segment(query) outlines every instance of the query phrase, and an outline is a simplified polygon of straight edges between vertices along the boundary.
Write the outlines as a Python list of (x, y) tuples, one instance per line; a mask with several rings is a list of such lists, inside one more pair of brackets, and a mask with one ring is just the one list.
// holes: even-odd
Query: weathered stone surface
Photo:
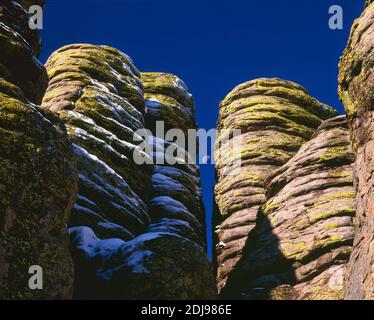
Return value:
[[(219, 292), (225, 287), (228, 276), (243, 255), (243, 249), (247, 241), (248, 235), (255, 225), (257, 213), (260, 206), (266, 202), (265, 189), (265, 181), (281, 166), (291, 159), (303, 144), (310, 139), (322, 121), (336, 114), (333, 109), (319, 102), (308, 94), (305, 89), (295, 83), (278, 79), (258, 79), (239, 85), (221, 102), (218, 124), (219, 133), (216, 154), (216, 166), (218, 182), (215, 188), (216, 201), (219, 211), (216, 229), (217, 238), (218, 264), (217, 284)], [(228, 167), (238, 157), (241, 161), (240, 171), (231, 176)], [(229, 130), (240, 129), (241, 135), (222, 143)], [(240, 150), (239, 154), (229, 149), (230, 143)]]
[(147, 112), (146, 123), (146, 127), (151, 130), (155, 135), (155, 123), (158, 121), (164, 121), (165, 130), (174, 129), (179, 129), (185, 132), (188, 130), (196, 127), (194, 112), (194, 105), (192, 97), (183, 81), (174, 75), (162, 73), (142, 73), (142, 79), (145, 90), (145, 105)]
[[(63, 125), (53, 114), (46, 113), (39, 108), (27, 102), (20, 89), (1, 79), (0, 80), (0, 207), (0, 297), (9, 299), (48, 298), (71, 298), (73, 279), (73, 264), (68, 248), (66, 223), (77, 193), (76, 163), (70, 143), (67, 139)], [(33, 265), (41, 265), (44, 272), (44, 289), (33, 291), (28, 288), (28, 268)]]
[(26, 10), (15, 1), (5, 0), (1, 0), (0, 5), (0, 77), (20, 87), (23, 91), (28, 99), (35, 103), (40, 103), (42, 97), (48, 81), (45, 69), (39, 61), (35, 57), (40, 53), (40, 40), (38, 32), (29, 28), (29, 16)]
[[(79, 195), (69, 222), (73, 256), (76, 264), (75, 296), (81, 298), (168, 299), (193, 299), (209, 298), (213, 292), (209, 262), (203, 247), (201, 193), (198, 169), (190, 166), (182, 167), (154, 166), (150, 164), (137, 165), (132, 157), (135, 152), (146, 160), (152, 159), (140, 147), (144, 140), (134, 141), (135, 131), (144, 128), (144, 114), (148, 117), (148, 109), (144, 105), (143, 85), (139, 73), (130, 58), (118, 50), (109, 47), (79, 44), (65, 47), (53, 53), (46, 64), (50, 79), (43, 106), (58, 113), (66, 125), (78, 159), (79, 179)], [(166, 107), (170, 114), (176, 114), (172, 108), (191, 113), (190, 123), (194, 125), (192, 97), (182, 81), (172, 75), (160, 75), (153, 79), (154, 74), (147, 74), (144, 81), (147, 95), (153, 95), (172, 103)], [(167, 83), (170, 78), (181, 86), (173, 89), (173, 83)], [(163, 113), (156, 116), (158, 120), (164, 120)], [(147, 120), (150, 124), (155, 119), (151, 117)]]
[[(36, 58), (33, 52), (38, 50), (38, 35), (30, 30), (26, 24), (28, 18), (23, 8), (14, 1), (1, 1), (0, 6), (0, 178), (0, 299), (44, 299), (71, 298), (73, 286), (73, 264), (68, 248), (67, 220), (77, 192), (77, 175), (75, 158), (63, 124), (55, 115), (40, 108), (29, 101), (37, 102), (43, 94), (46, 77), (44, 68)], [(28, 283), (30, 276), (28, 272), (32, 265), (40, 265), (43, 269), (43, 290), (30, 290)]]
[[(79, 194), (70, 218), (69, 225), (72, 235), (73, 256), (76, 263), (76, 274), (75, 297), (104, 297), (104, 293), (95, 286), (99, 286), (100, 281), (113, 280), (110, 276), (95, 276), (104, 266), (98, 262), (104, 254), (116, 256), (116, 251), (121, 245), (126, 246), (126, 242), (146, 231), (150, 220), (146, 203), (149, 197), (152, 165), (137, 166), (133, 160), (133, 153), (139, 149), (133, 142), (133, 137), (136, 130), (144, 127), (144, 108), (143, 89), (138, 72), (130, 58), (118, 50), (104, 46), (78, 44), (61, 48), (51, 55), (46, 65), (49, 77), (49, 85), (43, 100), (43, 107), (57, 112), (66, 125), (71, 140), (78, 159), (79, 181)], [(100, 246), (109, 245), (106, 252), (100, 252)], [(81, 247), (83, 242), (88, 247)], [(107, 294), (111, 292), (109, 287)]]
[(49, 85), (43, 100), (42, 106), (58, 113), (65, 123), (78, 158), (79, 178), (79, 196), (70, 220), (70, 226), (90, 226), (100, 238), (115, 237), (126, 240), (145, 231), (149, 222), (148, 211), (146, 205), (149, 196), (152, 165), (137, 166), (133, 160), (133, 152), (142, 152), (133, 141), (135, 131), (144, 127), (144, 119), (142, 113), (144, 109), (143, 90), (139, 75), (130, 58), (124, 54), (110, 47), (78, 44), (62, 48), (53, 53), (46, 64), (50, 80)]
[(355, 191), (353, 185), (353, 168), (354, 156), (350, 146), (349, 135), (345, 115), (324, 121), (311, 140), (303, 145), (295, 156), (283, 166), (274, 172), (266, 186), (267, 203), (259, 209), (256, 221), (256, 227), (250, 232), (243, 257), (228, 279), (224, 295), (254, 299), (295, 299), (299, 300), (312, 299), (342, 299), (346, 272), (346, 266), (351, 252), (354, 235), (353, 218), (355, 214)]
[[(202, 227), (205, 223), (205, 217), (202, 196), (199, 167), (197, 165), (188, 163), (189, 156), (186, 150), (181, 146), (176, 146), (185, 157), (179, 160), (174, 166), (167, 163), (168, 159), (165, 151), (173, 143), (154, 137), (152, 143), (152, 147), (154, 162), (160, 165), (155, 165), (152, 177), (152, 195), (151, 206), (156, 205), (155, 209), (161, 205), (163, 210), (157, 209), (156, 221), (162, 218), (180, 218), (189, 224), (196, 234), (195, 240), (198, 239), (205, 241), (205, 235)], [(148, 124), (147, 128), (156, 128), (156, 121), (164, 121), (165, 132), (169, 128), (182, 130), (185, 132), (189, 129), (196, 129), (196, 125), (192, 97), (183, 81), (174, 75), (162, 73), (142, 73), (142, 79), (145, 86), (146, 123)], [(171, 120), (175, 113), (175, 109), (185, 111), (188, 117), (181, 121), (175, 120)], [(175, 206), (183, 208), (184, 214), (176, 215), (174, 211)], [(177, 103), (171, 106), (168, 102), (174, 97), (181, 97)], [(168, 206), (169, 199), (171, 200), (172, 208)], [(190, 124), (185, 128), (188, 119)], [(181, 105), (186, 102), (188, 105)]]
[[(185, 250), (191, 247), (195, 247), (195, 258), (200, 266), (196, 266), (199, 271), (199, 276), (186, 271), (190, 288), (199, 288), (200, 292), (196, 297), (205, 298), (213, 298), (215, 290), (213, 275), (205, 251), (206, 243), (205, 226), (205, 212), (203, 207), (201, 186), (198, 166), (187, 162), (190, 156), (182, 146), (177, 146), (185, 156), (179, 159), (178, 163), (174, 165), (166, 163), (155, 165), (152, 177), (153, 197), (150, 202), (151, 230), (156, 231), (161, 231), (173, 234), (175, 243), (179, 242), (181, 250)], [(146, 73), (141, 75), (145, 84), (146, 100), (146, 122), (151, 128), (155, 128), (155, 121), (164, 120), (166, 128), (180, 129), (186, 132), (187, 129), (196, 129), (192, 97), (184, 83), (178, 78), (172, 75), (161, 73)], [(157, 137), (153, 137), (152, 149), (155, 163), (160, 160), (168, 160), (165, 152), (172, 144)], [(190, 125), (186, 128), (186, 122), (171, 120), (175, 114), (173, 107), (187, 114), (190, 113)], [(180, 104), (171, 107), (168, 102), (174, 97), (179, 98)], [(175, 261), (177, 268), (181, 268), (185, 262), (176, 256)], [(155, 110), (164, 110), (155, 117)]]
[(365, 8), (369, 6), (374, 0), (365, 0)]
[(357, 154), (355, 169), (356, 183), (358, 192), (357, 199), (357, 219), (356, 224), (357, 228), (353, 252), (350, 261), (347, 282), (346, 299), (374, 299), (374, 208), (373, 204), (374, 192), (374, 107), (374, 75), (373, 71), (374, 55), (373, 49), (374, 41), (374, 4), (370, 4), (358, 20), (353, 25), (349, 41), (340, 62), (339, 89), (340, 96), (344, 104), (348, 116), (352, 138), (352, 143)]

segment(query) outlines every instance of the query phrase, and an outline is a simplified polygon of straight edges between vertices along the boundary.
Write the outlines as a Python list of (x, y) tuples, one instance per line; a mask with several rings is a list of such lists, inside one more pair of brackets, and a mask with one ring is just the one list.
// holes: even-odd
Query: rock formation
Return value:
[[(211, 267), (206, 255), (205, 212), (202, 200), (202, 194), (199, 168), (183, 146), (163, 140), (158, 137), (151, 136), (151, 145), (155, 164), (152, 177), (152, 198), (149, 205), (151, 223), (149, 230), (153, 232), (165, 232), (175, 235), (173, 240), (182, 253), (175, 253), (174, 261), (175, 269), (180, 276), (179, 284), (173, 291), (171, 297), (208, 299), (214, 297), (215, 287)], [(152, 129), (152, 134), (156, 134), (155, 130), (157, 121), (163, 121), (164, 129), (180, 129), (185, 135), (188, 129), (197, 129), (194, 113), (194, 103), (192, 97), (183, 81), (174, 75), (162, 73), (142, 73), (141, 77), (144, 85), (146, 112), (145, 116), (147, 127)], [(173, 150), (177, 149), (178, 163), (170, 163), (169, 147)], [(177, 279), (170, 278), (171, 283)]]
[[(200, 171), (186, 145), (188, 130), (197, 128), (193, 98), (185, 83), (175, 75), (155, 72), (139, 72), (130, 57), (115, 48), (88, 44), (68, 45), (54, 52), (44, 67), (38, 59), (42, 44), (39, 33), (29, 27), (29, 7), (34, 4), (44, 6), (44, 0), (0, 0), (0, 299), (211, 299), (216, 297), (212, 268), (206, 253), (205, 209), (202, 200)], [(215, 216), (217, 287), (221, 299), (273, 299), (304, 300), (327, 299), (374, 299), (374, 72), (374, 0), (366, 0), (364, 13), (353, 25), (349, 41), (340, 62), (339, 92), (348, 116), (338, 116), (335, 110), (312, 97), (298, 84), (276, 78), (253, 80), (237, 86), (220, 104), (216, 150)], [(41, 266), (43, 271), (43, 290), (30, 290), (30, 266)], [(174, 130), (171, 138), (160, 136), (170, 129)], [(174, 134), (185, 134), (180, 141)]]
[(365, 8), (369, 6), (373, 1), (374, 0), (365, 0)]
[[(255, 226), (258, 209), (266, 202), (266, 190), (265, 181), (280, 167), (292, 158), (303, 144), (309, 140), (323, 120), (335, 116), (335, 110), (319, 102), (308, 94), (305, 89), (295, 83), (278, 79), (259, 79), (239, 85), (221, 102), (218, 124), (219, 135), (217, 140), (216, 163), (218, 182), (215, 189), (216, 198), (219, 214), (216, 230), (217, 235), (218, 265), (217, 285), (220, 292), (225, 287), (228, 276), (242, 257), (244, 248), (247, 242), (248, 235)], [(240, 172), (230, 176), (226, 165), (232, 163), (234, 157), (240, 157), (241, 163)], [(221, 145), (220, 141), (232, 129), (241, 129), (241, 135), (233, 138), (234, 141), (229, 140)], [(230, 152), (226, 146), (230, 143), (241, 146), (240, 154)]]
[[(164, 129), (180, 129), (186, 134), (188, 129), (196, 129), (196, 123), (194, 115), (194, 105), (192, 97), (183, 81), (173, 75), (162, 73), (142, 73), (142, 79), (145, 90), (146, 121), (148, 128), (152, 128), (151, 144), (155, 164), (152, 177), (152, 198), (150, 202), (150, 211), (152, 222), (165, 219), (172, 220), (192, 231), (184, 233), (186, 238), (190, 238), (204, 247), (205, 243), (205, 214), (202, 199), (202, 193), (200, 180), (199, 167), (188, 160), (193, 160), (183, 146), (163, 140), (156, 136), (156, 121), (163, 121)], [(174, 145), (182, 156), (178, 157), (179, 161), (175, 164), (170, 164), (167, 149)]]
[[(142, 137), (138, 130), (145, 129), (144, 115), (152, 128), (155, 120), (165, 120), (166, 124), (175, 126), (182, 114), (189, 114), (190, 122), (180, 124), (194, 126), (193, 106), (192, 97), (181, 80), (174, 76), (161, 74), (143, 74), (142, 78), (130, 58), (118, 50), (106, 46), (82, 45), (65, 46), (51, 55), (47, 63), (49, 85), (42, 106), (58, 113), (66, 125), (78, 159), (79, 181), (79, 194), (69, 223), (76, 274), (75, 296), (79, 298), (170, 299), (210, 298), (214, 292), (209, 265), (203, 245), (202, 223), (205, 223), (201, 202), (199, 172), (196, 167), (185, 165), (174, 167), (151, 165), (150, 160), (160, 152), (148, 153), (140, 147), (151, 137)], [(145, 160), (143, 165), (136, 164), (134, 155)], [(160, 109), (160, 113), (151, 112), (156, 110), (155, 102)], [(146, 90), (145, 102), (142, 79)]]
[(256, 298), (309, 300), (310, 299), (342, 299), (346, 265), (350, 255), (354, 236), (353, 218), (355, 214), (355, 192), (353, 187), (352, 166), (354, 156), (350, 146), (347, 124), (344, 115), (324, 121), (310, 141), (304, 144), (293, 158), (273, 173), (265, 187), (267, 200), (266, 204), (259, 209), (255, 227), (249, 234), (244, 252), (239, 264), (228, 278), (224, 294), (252, 299)]
[(355, 166), (355, 170), (357, 193), (357, 210), (356, 233), (353, 251), (349, 266), (346, 295), (346, 299), (374, 299), (374, 201), (374, 130), (373, 115), (374, 97), (373, 93), (374, 87), (374, 74), (372, 68), (374, 61), (373, 47), (374, 43), (374, 4), (367, 0), (367, 8), (358, 20), (353, 25), (349, 41), (340, 63), (339, 92), (347, 113), (351, 131), (352, 143), (357, 156)]
[[(77, 176), (75, 158), (63, 124), (53, 113), (45, 111), (36, 105), (40, 102), (47, 84), (47, 77), (45, 69), (37, 59), (40, 48), (40, 40), (37, 31), (33, 31), (28, 27), (29, 17), (25, 7), (14, 1), (2, 0), (0, 4), (0, 185), (0, 298), (13, 299), (33, 299), (70, 298), (72, 293), (73, 277), (73, 264), (68, 248), (68, 238), (66, 224), (77, 193)], [(30, 290), (29, 285), (29, 268), (34, 265), (43, 267), (43, 290)]]

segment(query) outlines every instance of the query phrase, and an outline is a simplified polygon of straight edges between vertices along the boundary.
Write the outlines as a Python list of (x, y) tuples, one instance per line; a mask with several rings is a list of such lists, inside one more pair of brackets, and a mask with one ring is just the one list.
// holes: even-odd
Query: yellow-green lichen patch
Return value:
[[(0, 258), (4, 263), (0, 294), (3, 298), (26, 299), (65, 298), (70, 298), (73, 279), (72, 262), (67, 244), (66, 223), (77, 192), (77, 179), (76, 162), (71, 145), (67, 138), (63, 125), (56, 116), (26, 102), (24, 96), (19, 88), (1, 81), (0, 86), (0, 136), (1, 140), (0, 149), (0, 179), (1, 183), (0, 198), (0, 220), (5, 224), (1, 225), (0, 244)], [(47, 268), (46, 281), (55, 282), (56, 286), (48, 286), (42, 291), (31, 291), (27, 286), (29, 266), (40, 263)], [(46, 256), (42, 259), (42, 249), (48, 242), (55, 243), (54, 252), (60, 252), (62, 258), (56, 264), (51, 256)]]

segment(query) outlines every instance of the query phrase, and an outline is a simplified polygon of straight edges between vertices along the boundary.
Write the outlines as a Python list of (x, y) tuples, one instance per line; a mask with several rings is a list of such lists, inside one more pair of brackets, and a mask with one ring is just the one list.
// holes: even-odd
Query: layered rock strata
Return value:
[(145, 91), (145, 106), (147, 110), (146, 123), (146, 127), (152, 131), (155, 135), (155, 126), (157, 121), (164, 121), (165, 131), (172, 129), (178, 129), (187, 134), (188, 129), (195, 129), (196, 127), (194, 103), (192, 97), (183, 81), (174, 75), (162, 73), (150, 73), (142, 73), (142, 80)]
[[(77, 191), (77, 175), (75, 158), (63, 124), (53, 113), (46, 111), (35, 105), (40, 102), (47, 84), (47, 76), (44, 66), (36, 59), (40, 49), (40, 39), (37, 31), (31, 30), (28, 25), (29, 19), (28, 8), (22, 6), (23, 2), (1, 0), (0, 5), (0, 187), (0, 299), (44, 299), (71, 298), (73, 286), (73, 264), (68, 248), (68, 237), (66, 225)], [(33, 290), (29, 285), (29, 268), (36, 265), (41, 267), (43, 272), (43, 290)]]
[(366, 0), (365, 3), (365, 8), (369, 6), (373, 1), (374, 0)]
[[(152, 198), (150, 202), (150, 209), (153, 213), (153, 218), (157, 219), (157, 212), (162, 212), (168, 218), (184, 221), (191, 230), (195, 240), (204, 245), (206, 237), (204, 231), (205, 217), (200, 179), (199, 168), (186, 149), (187, 145), (180, 145), (176, 142), (166, 141), (157, 136), (156, 124), (162, 125), (165, 133), (168, 129), (179, 130), (186, 135), (188, 129), (197, 129), (194, 113), (194, 105), (192, 97), (183, 81), (175, 76), (163, 73), (142, 73), (142, 80), (145, 88), (146, 122), (152, 133), (151, 144), (155, 166), (152, 177)], [(170, 162), (172, 155), (168, 150), (173, 150), (176, 149), (177, 161)], [(172, 210), (168, 210), (176, 205), (184, 210), (177, 214)], [(163, 210), (159, 210), (159, 204), (165, 206)], [(173, 205), (168, 208), (169, 198)]]
[(351, 149), (348, 130), (345, 115), (324, 121), (310, 141), (304, 144), (293, 158), (273, 173), (266, 186), (267, 203), (259, 209), (256, 221), (256, 227), (250, 232), (244, 253), (239, 264), (229, 277), (225, 290), (225, 294), (252, 299), (292, 299), (299, 300), (344, 299), (344, 278), (347, 273), (347, 264), (352, 248), (355, 228), (353, 221), (356, 210), (355, 191), (353, 185), (353, 169), (354, 155)]
[[(192, 283), (194, 288), (199, 288), (201, 297), (206, 298), (213, 297), (215, 288), (211, 269), (205, 253), (206, 246), (205, 223), (205, 214), (203, 205), (199, 169), (184, 145), (180, 145), (176, 142), (166, 141), (159, 137), (151, 136), (151, 144), (155, 166), (152, 177), (152, 198), (149, 206), (151, 221), (150, 229), (154, 231), (163, 231), (175, 234), (177, 239), (180, 243), (181, 250), (191, 250), (197, 262), (183, 266), (186, 262), (175, 256), (177, 268), (185, 268), (184, 273), (188, 276), (183, 279), (185, 287), (189, 287), (188, 283)], [(142, 73), (142, 78), (145, 90), (146, 120), (147, 125), (152, 129), (152, 135), (156, 134), (156, 123), (162, 121), (163, 128), (177, 129), (186, 134), (188, 129), (197, 129), (194, 114), (194, 105), (192, 97), (183, 81), (173, 75), (162, 73)], [(167, 150), (171, 148), (177, 152), (177, 163), (170, 162), (172, 154)], [(198, 265), (199, 269), (193, 266)]]
[(374, 121), (374, 97), (373, 93), (374, 87), (374, 74), (372, 70), (374, 61), (373, 47), (374, 43), (374, 5), (371, 1), (367, 1), (367, 7), (360, 18), (356, 20), (352, 28), (349, 41), (340, 62), (339, 93), (346, 110), (350, 126), (353, 146), (357, 156), (355, 167), (357, 193), (357, 211), (356, 234), (352, 256), (350, 261), (346, 287), (346, 299), (374, 299), (374, 201)]
[[(275, 79), (259, 79), (247, 82), (236, 87), (221, 103), (218, 124), (219, 135), (217, 139), (216, 158), (216, 166), (218, 182), (215, 188), (215, 196), (219, 214), (216, 227), (218, 260), (217, 283), (219, 292), (226, 286), (227, 278), (243, 255), (249, 233), (255, 227), (258, 209), (266, 202), (266, 188), (265, 181), (280, 167), (286, 163), (293, 157), (303, 144), (310, 140), (317, 128), (321, 125), (322, 121), (337, 114), (332, 108), (321, 103), (309, 95), (305, 89), (295, 83), (274, 78)], [(241, 165), (235, 174), (230, 174), (230, 165), (239, 159)], [(228, 139), (228, 136), (233, 129), (241, 129), (241, 134)], [(231, 146), (235, 146), (240, 152), (235, 151)]]
[[(195, 299), (208, 298), (212, 295), (208, 260), (200, 243), (201, 239), (199, 216), (201, 209), (197, 205), (201, 200), (198, 171), (189, 172), (185, 169), (150, 164), (154, 155), (141, 147), (148, 142), (137, 130), (145, 130), (144, 114), (149, 122), (153, 121), (144, 102), (144, 90), (140, 75), (130, 58), (118, 50), (109, 47), (80, 44), (68, 46), (57, 51), (48, 59), (47, 66), (50, 81), (43, 103), (44, 107), (57, 112), (66, 125), (78, 159), (79, 179), (79, 195), (69, 223), (73, 254), (76, 265), (76, 275), (75, 296), (81, 298), (166, 299)], [(149, 73), (144, 81), (147, 94), (166, 98), (168, 111), (165, 117), (191, 110), (192, 106), (185, 107), (186, 101), (180, 98), (184, 93), (191, 103), (193, 99), (184, 86), (176, 86), (183, 82), (172, 75), (165, 75), (166, 81), (156, 82)], [(144, 164), (137, 164), (134, 155), (145, 160)], [(164, 119), (161, 113), (157, 119)], [(168, 83), (169, 78), (176, 82)]]

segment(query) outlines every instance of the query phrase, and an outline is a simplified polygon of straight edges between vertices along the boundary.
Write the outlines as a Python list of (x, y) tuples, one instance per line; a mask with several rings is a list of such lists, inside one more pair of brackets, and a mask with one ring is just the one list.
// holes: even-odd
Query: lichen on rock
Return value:
[[(310, 96), (304, 88), (293, 82), (273, 78), (252, 80), (236, 87), (221, 103), (218, 124), (219, 133), (217, 138), (216, 155), (216, 166), (218, 182), (215, 188), (215, 197), (219, 212), (216, 218), (216, 225), (218, 261), (218, 271), (217, 280), (219, 292), (225, 287), (229, 275), (243, 255), (243, 251), (249, 234), (256, 224), (257, 211), (266, 201), (266, 189), (265, 182), (279, 167), (283, 165), (293, 157), (302, 145), (310, 139), (319, 125), (326, 119), (337, 114), (333, 109)], [(234, 174), (230, 174), (230, 164), (240, 159), (240, 169)], [(241, 134), (231, 138), (229, 133), (236, 129), (241, 130)]]
[(43, 107), (57, 112), (66, 125), (71, 140), (74, 144), (74, 150), (78, 157), (79, 178), (79, 196), (70, 220), (70, 226), (90, 226), (101, 238), (115, 235), (125, 240), (146, 230), (149, 219), (146, 204), (150, 190), (150, 177), (153, 167), (149, 165), (138, 166), (133, 161), (133, 152), (142, 152), (133, 141), (136, 130), (144, 128), (144, 105), (143, 90), (139, 73), (128, 56), (114, 48), (84, 44), (77, 44), (61, 48), (51, 55), (46, 64), (49, 77), (49, 85), (43, 100)]
[(45, 69), (36, 57), (39, 55), (41, 43), (39, 35), (37, 30), (31, 30), (29, 27), (29, 16), (28, 11), (17, 2), (8, 0), (4, 0), (0, 4), (0, 76), (11, 83), (16, 85), (21, 88), (28, 99), (34, 103), (40, 103), (48, 81)]
[(339, 300), (344, 298), (344, 280), (352, 247), (355, 229), (353, 223), (356, 210), (355, 191), (353, 185), (353, 169), (354, 156), (351, 149), (347, 125), (344, 115), (323, 122), (310, 141), (305, 143), (291, 160), (274, 172), (266, 184), (266, 202), (260, 209), (257, 215), (255, 227), (249, 234), (244, 253), (235, 270), (230, 274), (223, 294), (252, 299)]
[(355, 172), (357, 192), (357, 212), (355, 241), (351, 258), (348, 269), (346, 299), (374, 299), (374, 241), (372, 236), (374, 229), (373, 219), (374, 215), (373, 199), (374, 193), (374, 163), (373, 159), (374, 141), (373, 127), (374, 103), (374, 74), (372, 70), (374, 59), (373, 47), (374, 41), (373, 33), (374, 29), (374, 5), (371, 1), (367, 1), (365, 10), (360, 18), (356, 20), (352, 28), (349, 40), (340, 62), (339, 87), (339, 94), (346, 110), (350, 126), (352, 144), (356, 154)]
[[(65, 123), (78, 160), (79, 178), (79, 193), (69, 224), (72, 246), (72, 252), (76, 265), (75, 298), (158, 299), (197, 299), (210, 298), (214, 293), (209, 262), (205, 251), (204, 218), (199, 173), (198, 168), (190, 165), (172, 167), (153, 165), (148, 161), (141, 165), (135, 163), (133, 156), (136, 152), (146, 159), (159, 155), (157, 148), (154, 155), (146, 153), (139, 145), (149, 142), (135, 132), (140, 129), (154, 129), (156, 120), (166, 121), (166, 126), (173, 127), (180, 125), (182, 129), (195, 128), (195, 122), (192, 96), (181, 79), (169, 74), (146, 73), (140, 74), (129, 57), (114, 48), (84, 44), (75, 44), (60, 49), (51, 55), (47, 63), (49, 85), (43, 100), (44, 107), (56, 112)], [(157, 98), (158, 110), (153, 105)], [(154, 139), (155, 144), (161, 141)]]
[[(36, 57), (40, 47), (38, 31), (31, 31), (28, 26), (28, 14), (24, 7), (13, 1), (1, 1), (0, 10), (0, 186), (0, 299), (65, 299), (71, 297), (73, 288), (73, 263), (68, 248), (68, 237), (66, 225), (77, 191), (77, 177), (76, 160), (62, 122), (53, 114), (34, 104), (41, 101), (47, 82), (46, 71)], [(31, 290), (28, 284), (29, 268), (35, 264), (43, 268), (43, 290)]]

